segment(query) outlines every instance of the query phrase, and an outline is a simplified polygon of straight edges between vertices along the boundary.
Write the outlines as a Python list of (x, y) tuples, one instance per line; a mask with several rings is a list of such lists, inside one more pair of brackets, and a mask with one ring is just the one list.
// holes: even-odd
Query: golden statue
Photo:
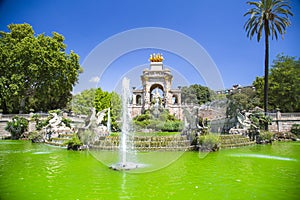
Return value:
[(157, 54), (153, 53), (155, 54), (151, 54), (149, 59), (151, 63), (152, 62), (162, 62), (164, 59), (162, 55), (163, 54)]

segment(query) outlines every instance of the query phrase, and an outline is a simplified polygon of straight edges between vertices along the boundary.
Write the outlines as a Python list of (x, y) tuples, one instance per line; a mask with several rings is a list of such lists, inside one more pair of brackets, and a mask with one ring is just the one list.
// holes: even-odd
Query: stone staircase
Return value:
[(73, 133), (69, 132), (64, 132), (62, 133), (53, 135), (49, 140), (45, 140), (45, 143), (51, 145), (62, 147), (66, 147), (68, 146), (64, 144), (64, 143), (73, 137)]
[[(157, 151), (161, 150), (170, 151), (185, 151), (189, 148), (190, 144), (190, 142), (187, 138), (186, 136), (135, 136), (133, 140), (133, 147), (135, 150), (142, 151)], [(102, 138), (91, 145), (91, 148), (105, 150), (117, 150), (119, 147), (119, 140), (120, 142), (119, 136), (108, 136)]]
[(221, 148), (232, 148), (246, 146), (252, 145), (256, 144), (255, 141), (249, 141), (251, 140), (247, 137), (242, 135), (235, 134), (232, 134), (228, 135), (220, 135), (221, 144)]

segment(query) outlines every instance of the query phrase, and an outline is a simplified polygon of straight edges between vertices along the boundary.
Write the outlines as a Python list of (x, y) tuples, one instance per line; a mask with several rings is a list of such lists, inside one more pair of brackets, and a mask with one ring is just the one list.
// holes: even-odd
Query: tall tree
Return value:
[(182, 102), (185, 103), (191, 103), (198, 104), (200, 105), (211, 101), (215, 98), (216, 94), (211, 90), (208, 87), (199, 85), (198, 84), (194, 84), (187, 87), (187, 86), (182, 87), (181, 92), (182, 98)]
[(95, 88), (91, 88), (83, 91), (77, 94), (72, 97), (72, 101), (70, 101), (68, 105), (68, 109), (72, 110), (75, 114), (80, 114), (87, 115), (90, 113), (90, 109), (94, 107), (94, 103), (96, 89)]
[[(270, 68), (269, 81), (269, 108), (273, 110), (279, 108), (283, 112), (300, 112), (300, 101), (299, 103), (300, 95), (300, 59), (298, 58), (282, 55), (278, 55), (276, 59), (273, 62), (271, 70)], [(263, 101), (263, 87), (264, 81), (263, 77), (257, 77), (253, 84), (255, 86), (258, 97)]]
[(66, 47), (63, 36), (55, 32), (52, 33), (52, 37), (43, 34), (35, 35), (32, 27), (28, 24), (8, 24), (9, 32), (0, 31), (0, 93), (0, 107), (4, 113), (17, 113), (21, 111), (28, 112), (30, 108), (39, 111), (46, 111), (65, 107), (67, 103), (71, 98), (71, 92), (78, 79), (79, 74), (82, 70), (79, 64), (79, 56), (72, 51), (68, 55), (66, 52)]
[[(99, 112), (105, 109), (110, 108), (111, 124), (112, 127), (111, 127), (113, 131), (117, 131), (119, 130), (119, 126), (118, 121), (120, 121), (121, 111), (121, 106), (122, 104), (120, 96), (117, 93), (113, 92), (110, 93), (106, 91), (104, 91), (100, 88), (97, 88), (95, 92), (94, 105), (95, 107), (97, 112)], [(108, 115), (106, 114), (103, 121), (105, 125), (106, 122), (107, 124), (107, 119)]]
[(97, 88), (95, 92), (94, 105), (96, 109), (97, 112), (99, 112), (110, 107), (111, 101), (111, 94), (109, 92), (105, 91), (104, 92), (101, 88)]
[[(269, 37), (271, 36), (277, 40), (279, 33), (283, 37), (286, 31), (286, 27), (290, 26), (291, 23), (288, 16), (294, 16), (290, 10), (291, 8), (288, 2), (284, 0), (261, 0), (257, 2), (252, 1), (246, 2), (251, 6), (253, 6), (249, 11), (244, 14), (244, 16), (250, 15), (249, 19), (245, 22), (244, 28), (246, 29), (247, 35), (251, 40), (254, 35), (257, 35), (257, 39), (259, 43), (264, 31), (265, 41), (265, 55), (264, 86), (264, 110), (266, 114), (268, 111), (268, 85), (269, 63)], [(266, 123), (265, 129), (268, 130), (268, 126)]]
[(228, 100), (228, 105), (226, 111), (226, 115), (231, 118), (236, 117), (238, 111), (242, 111), (244, 110), (248, 111), (253, 109), (257, 106), (259, 106), (260, 100), (258, 96), (257, 98), (257, 93), (251, 88), (242, 88), (238, 90), (231, 93), (227, 95)]

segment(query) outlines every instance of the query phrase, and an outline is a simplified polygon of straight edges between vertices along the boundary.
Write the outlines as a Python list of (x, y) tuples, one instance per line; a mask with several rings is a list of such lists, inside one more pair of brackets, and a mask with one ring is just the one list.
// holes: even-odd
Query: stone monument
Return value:
[[(170, 113), (174, 115), (177, 119), (183, 119), (181, 104), (181, 89), (172, 89), (172, 84), (173, 76), (170, 69), (164, 67), (163, 62), (164, 58), (163, 58), (162, 54), (152, 54), (149, 59), (150, 63), (149, 68), (144, 69), (142, 76), (141, 74), (142, 89), (133, 89), (132, 93), (133, 99), (130, 108), (131, 118), (141, 114), (146, 110), (151, 109), (155, 104), (159, 103), (164, 109), (168, 109)], [(156, 100), (159, 99), (159, 102)]]

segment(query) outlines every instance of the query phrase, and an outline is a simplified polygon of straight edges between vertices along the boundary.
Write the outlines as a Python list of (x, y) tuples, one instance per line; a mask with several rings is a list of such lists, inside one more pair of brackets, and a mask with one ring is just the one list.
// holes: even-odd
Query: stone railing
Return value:
[(300, 120), (300, 113), (284, 113), (279, 112), (275, 113), (271, 113), (267, 114), (271, 117), (272, 117), (273, 120), (294, 120), (292, 119), (296, 120)]
[[(30, 119), (34, 114), (38, 114), (41, 118), (45, 118), (49, 116), (49, 114), (45, 113), (31, 113), (29, 114), (0, 114), (0, 121), (8, 121), (13, 120), (11, 119), (15, 116), (25, 117), (23, 118)], [(76, 122), (82, 122), (84, 121), (86, 117), (84, 116), (77, 115), (75, 116), (71, 115), (73, 116), (66, 114), (68, 113), (64, 113), (63, 116), (64, 117), (65, 117), (72, 120), (73, 123), (73, 121)]]
[[(268, 113), (268, 114), (272, 119), (272, 123), (273, 124), (269, 125), (269, 130), (273, 132), (286, 132), (290, 131), (293, 124), (300, 124), (300, 113), (284, 113), (278, 112), (276, 113)], [(211, 131), (220, 133), (223, 132), (227, 132), (228, 130), (236, 125), (237, 121), (236, 119), (230, 119), (224, 118), (222, 119), (215, 119), (210, 121), (210, 123)]]
[(293, 124), (300, 124), (300, 113), (282, 113), (278, 111), (277, 113), (271, 113), (267, 114), (272, 118), (272, 123), (273, 124), (269, 125), (269, 130), (275, 132), (286, 132), (290, 131)]
[[(28, 118), (32, 117), (33, 114), (1, 114), (0, 116), (0, 120), (8, 121), (13, 120), (11, 119), (15, 116), (25, 117), (23, 118), (30, 119)], [(39, 114), (41, 118), (45, 118), (48, 117), (48, 114), (44, 113), (36, 113)]]

